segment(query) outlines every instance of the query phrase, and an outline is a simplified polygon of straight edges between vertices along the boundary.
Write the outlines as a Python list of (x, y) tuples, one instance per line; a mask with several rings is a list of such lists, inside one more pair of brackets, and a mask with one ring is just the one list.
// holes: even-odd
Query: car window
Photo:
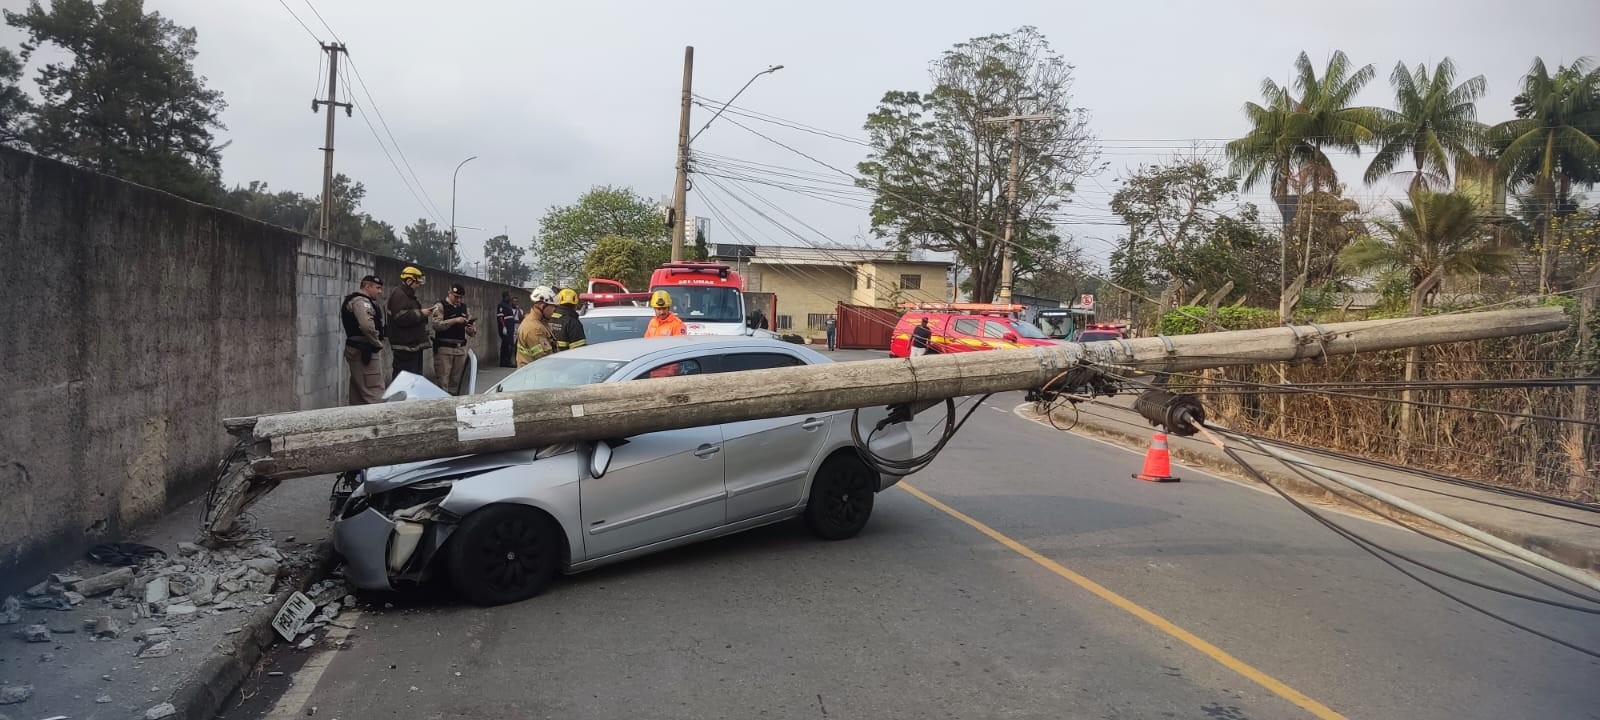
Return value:
[(497, 391), (516, 391), (570, 387), (603, 382), (611, 377), (626, 361), (598, 359), (574, 359), (556, 355), (550, 355), (522, 367), (505, 378), (497, 387)]
[(587, 344), (593, 344), (618, 340), (643, 337), (653, 316), (646, 315), (642, 316), (622, 316), (588, 317), (582, 319), (584, 327)]
[(1011, 329), (1004, 324), (996, 321), (986, 321), (984, 325), (984, 333), (985, 337), (997, 339), (1002, 339), (1007, 332)]
[(978, 321), (974, 319), (959, 319), (954, 321), (953, 328), (956, 333), (972, 336), (978, 335)]
[(720, 372), (732, 372), (798, 366), (805, 364), (799, 359), (790, 355), (778, 353), (733, 353), (720, 357)]
[(1039, 339), (1046, 339), (1047, 337), (1040, 328), (1026, 322), (1017, 321), (1012, 323), (1013, 330), (1022, 338)]
[(702, 367), (700, 361), (692, 358), (659, 365), (643, 374), (634, 379), (673, 377), (700, 374)]
[(1121, 338), (1121, 334), (1113, 331), (1085, 331), (1079, 335), (1078, 342), (1088, 342), (1116, 340)]

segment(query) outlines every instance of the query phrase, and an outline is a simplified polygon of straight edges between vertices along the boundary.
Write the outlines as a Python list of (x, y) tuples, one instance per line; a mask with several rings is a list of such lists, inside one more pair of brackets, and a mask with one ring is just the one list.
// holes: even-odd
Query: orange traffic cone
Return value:
[(1154, 434), (1145, 459), (1142, 472), (1131, 475), (1135, 479), (1151, 482), (1177, 482), (1181, 479), (1171, 475), (1170, 460), (1166, 432), (1157, 430)]

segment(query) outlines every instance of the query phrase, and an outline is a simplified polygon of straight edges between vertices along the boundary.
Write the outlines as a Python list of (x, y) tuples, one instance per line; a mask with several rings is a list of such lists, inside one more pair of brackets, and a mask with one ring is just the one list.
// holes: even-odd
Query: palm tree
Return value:
[(1551, 76), (1541, 58), (1536, 58), (1514, 103), (1518, 118), (1496, 125), (1492, 131), (1493, 142), (1501, 152), (1497, 170), (1513, 186), (1531, 187), (1535, 200), (1543, 205), (1540, 262), (1540, 293), (1549, 291), (1549, 230), (1559, 210), (1565, 205), (1574, 183), (1591, 185), (1600, 179), (1600, 73), (1589, 58), (1580, 58)]
[(1383, 237), (1368, 236), (1351, 244), (1341, 253), (1340, 260), (1347, 268), (1361, 272), (1376, 270), (1404, 273), (1411, 288), (1411, 312), (1416, 315), (1431, 301), (1443, 279), (1504, 271), (1510, 264), (1510, 253), (1492, 242), (1482, 215), (1471, 197), (1461, 193), (1420, 190), (1412, 193), (1410, 202), (1393, 201), (1396, 219), (1375, 220)]
[(1379, 110), (1382, 126), (1378, 133), (1378, 149), (1366, 172), (1365, 183), (1372, 184), (1393, 171), (1408, 153), (1416, 169), (1411, 174), (1409, 192), (1414, 194), (1421, 190), (1449, 188), (1451, 158), (1468, 158), (1476, 149), (1484, 127), (1476, 120), (1476, 102), (1486, 92), (1486, 82), (1482, 74), (1455, 85), (1456, 70), (1451, 58), (1444, 58), (1436, 67), (1431, 78), (1424, 64), (1409, 72), (1404, 63), (1397, 63), (1390, 78), (1395, 93), (1396, 110)]

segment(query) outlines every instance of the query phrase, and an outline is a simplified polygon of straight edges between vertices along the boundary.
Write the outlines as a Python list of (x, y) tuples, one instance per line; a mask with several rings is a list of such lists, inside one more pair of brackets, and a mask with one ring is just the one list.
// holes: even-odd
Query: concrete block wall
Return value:
[[(337, 304), (367, 274), (378, 274), (393, 286), (405, 262), (330, 243), (14, 149), (0, 148), (0, 284), (14, 293), (0, 308), (0, 477), (0, 596), (17, 590), (98, 542), (125, 538), (138, 525), (201, 495), (232, 441), (220, 424), (223, 418), (339, 405), (347, 389)], [(495, 364), (494, 305), (507, 287), (432, 270), (425, 300), (436, 300), (452, 280), (465, 283), (482, 331), (473, 347), (484, 364)]]

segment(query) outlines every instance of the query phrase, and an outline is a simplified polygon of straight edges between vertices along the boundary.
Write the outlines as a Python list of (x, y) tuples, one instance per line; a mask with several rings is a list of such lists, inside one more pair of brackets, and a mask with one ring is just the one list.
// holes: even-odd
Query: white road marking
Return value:
[[(266, 717), (270, 720), (294, 720), (305, 716), (303, 711), (324, 674), (340, 651), (334, 648), (351, 633), (351, 629), (329, 625), (329, 630), (323, 640), (329, 646), (309, 659), (305, 665), (290, 677), (291, 684)], [(339, 615), (338, 622), (355, 626), (361, 617), (360, 611), (348, 611)]]

